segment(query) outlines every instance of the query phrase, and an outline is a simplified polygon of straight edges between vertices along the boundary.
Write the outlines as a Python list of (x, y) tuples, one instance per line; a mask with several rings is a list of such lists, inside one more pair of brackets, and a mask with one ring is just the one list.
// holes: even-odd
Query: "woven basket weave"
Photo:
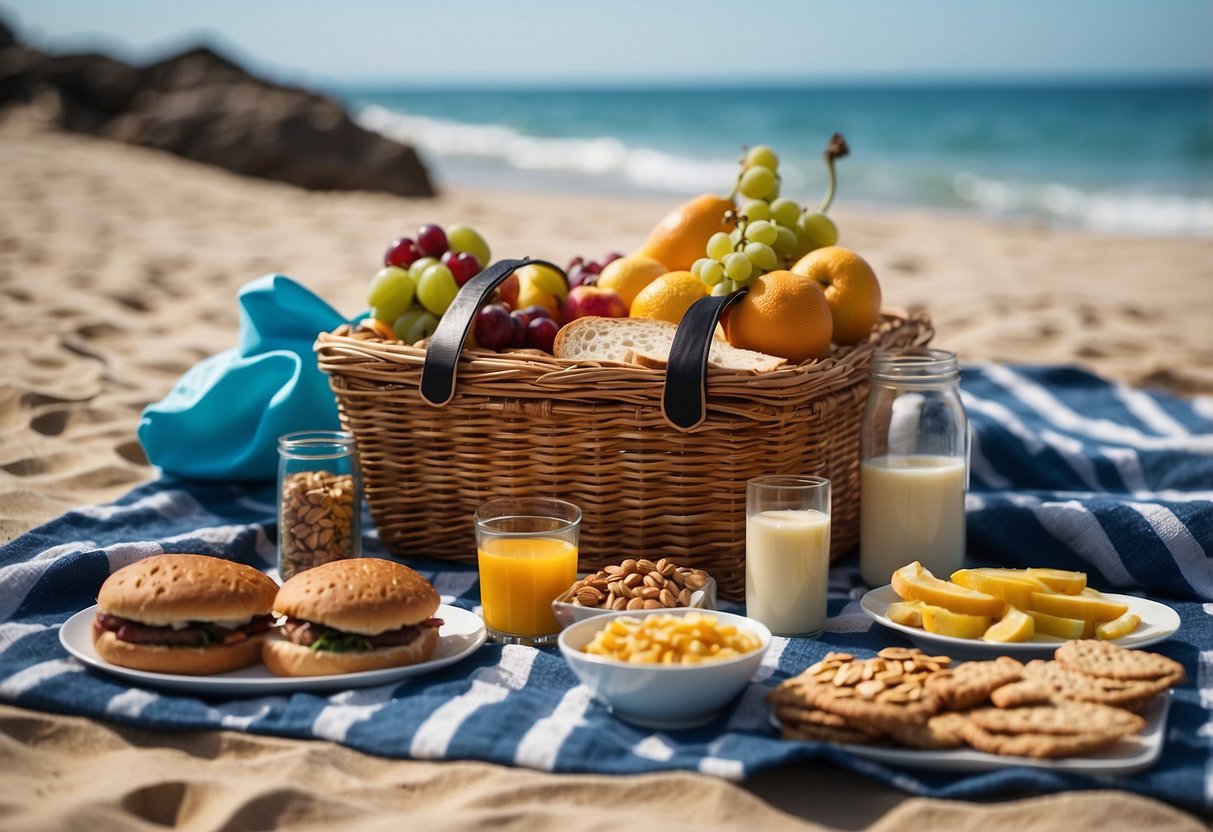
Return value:
[(832, 482), (832, 556), (848, 551), (858, 543), (858, 476), (860, 423), (868, 389), (868, 367), (874, 351), (927, 344), (934, 332), (927, 316), (887, 315), (865, 344), (835, 350), (828, 358), (764, 374), (713, 369), (708, 372), (707, 420), (687, 433), (666, 422), (661, 405), (664, 372), (630, 365), (563, 361), (535, 351), (497, 353), (468, 349), (459, 360), (456, 395), (445, 407), (431, 407), (418, 394), (425, 351), (348, 327), (320, 335), (316, 345), (320, 368), (328, 374), (344, 425), (355, 437), (366, 496), (383, 545), (396, 556), (423, 556), (475, 562), (472, 512), (491, 497), (523, 495), (561, 497), (582, 508), (579, 568), (590, 571), (632, 556), (667, 557), (712, 573), (724, 598), (744, 598), (745, 483), (754, 476), (779, 473), (827, 476)]

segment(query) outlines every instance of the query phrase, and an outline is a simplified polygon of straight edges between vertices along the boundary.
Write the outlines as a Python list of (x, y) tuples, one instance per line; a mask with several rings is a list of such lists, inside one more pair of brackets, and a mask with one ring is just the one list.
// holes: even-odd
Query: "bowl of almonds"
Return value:
[(653, 561), (647, 558), (629, 559), (580, 578), (551, 604), (554, 615), (563, 628), (602, 613), (687, 608), (716, 610), (716, 582), (705, 570), (682, 567), (665, 557)]

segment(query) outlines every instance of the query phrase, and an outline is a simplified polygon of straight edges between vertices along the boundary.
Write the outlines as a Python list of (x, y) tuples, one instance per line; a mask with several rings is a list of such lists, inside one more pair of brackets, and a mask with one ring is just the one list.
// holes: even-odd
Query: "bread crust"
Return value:
[(354, 558), (329, 562), (295, 575), (278, 590), (272, 609), (281, 614), (314, 622), (346, 632), (364, 635), (376, 635), (406, 626), (419, 624), (434, 615), (441, 602), (438, 592), (419, 574), (405, 565), (383, 558)]
[(190, 554), (164, 554), (149, 557), (124, 567), (111, 574), (101, 586), (97, 598), (99, 611), (150, 626), (169, 626), (176, 622), (245, 620), (270, 612), (278, 586), (271, 578), (251, 566), (209, 556)]
[(212, 675), (240, 669), (257, 663), (260, 659), (266, 635), (260, 634), (234, 645), (213, 645), (205, 647), (172, 647), (126, 642), (118, 639), (113, 631), (100, 631), (94, 628), (93, 635), (94, 650), (100, 658), (111, 664), (143, 671), (185, 675)]
[(422, 633), (408, 645), (367, 651), (336, 652), (324, 650), (316, 650), (291, 642), (276, 634), (265, 640), (261, 650), (261, 659), (269, 670), (279, 676), (312, 676), (333, 675), (411, 665), (426, 661), (432, 656), (438, 641), (438, 627), (424, 627)]

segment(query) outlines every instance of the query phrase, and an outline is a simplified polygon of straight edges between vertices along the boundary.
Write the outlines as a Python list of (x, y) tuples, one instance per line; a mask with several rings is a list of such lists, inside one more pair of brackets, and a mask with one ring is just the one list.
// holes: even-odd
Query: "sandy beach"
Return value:
[[(240, 177), (148, 150), (47, 131), (26, 112), (10, 112), (0, 125), (0, 404), (0, 542), (10, 539), (76, 505), (108, 501), (155, 475), (134, 437), (140, 410), (165, 395), (188, 366), (236, 342), (238, 286), (268, 271), (293, 276), (350, 316), (363, 310), (367, 283), (387, 242), (425, 222), (473, 224), (499, 256), (540, 256), (557, 261), (635, 248), (674, 200), (460, 190), (429, 201), (361, 193), (318, 193)], [(638, 779), (552, 776), (479, 764), (404, 763), (375, 759), (336, 746), (218, 733), (166, 737), (3, 706), (0, 722), (0, 827), (15, 829), (79, 828), (137, 829), (154, 823), (201, 829), (274, 826), (380, 828), (403, 816), (425, 828), (606, 829), (663, 816), (663, 828), (898, 829), (944, 824), (959, 829), (1200, 828), (1189, 816), (1153, 801), (1117, 793), (1080, 793), (987, 805), (912, 799), (825, 766), (796, 766), (741, 786), (689, 773)], [(835, 213), (845, 245), (861, 252), (876, 267), (889, 306), (929, 309), (936, 322), (938, 346), (956, 350), (963, 361), (1081, 364), (1113, 379), (1188, 395), (1213, 395), (1213, 240), (1113, 237), (933, 214), (859, 212), (847, 206), (845, 188)]]

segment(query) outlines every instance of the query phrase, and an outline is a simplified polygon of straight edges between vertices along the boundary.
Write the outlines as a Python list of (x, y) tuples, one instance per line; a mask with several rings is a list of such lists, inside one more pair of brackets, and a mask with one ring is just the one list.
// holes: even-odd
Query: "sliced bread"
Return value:
[[(580, 361), (613, 361), (660, 369), (667, 365), (669, 353), (677, 326), (671, 323), (652, 319), (586, 317), (577, 319), (562, 327), (555, 340), (553, 350), (557, 358)], [(708, 363), (710, 367), (761, 372), (768, 372), (786, 365), (785, 359), (735, 347), (716, 337), (711, 346)]]

